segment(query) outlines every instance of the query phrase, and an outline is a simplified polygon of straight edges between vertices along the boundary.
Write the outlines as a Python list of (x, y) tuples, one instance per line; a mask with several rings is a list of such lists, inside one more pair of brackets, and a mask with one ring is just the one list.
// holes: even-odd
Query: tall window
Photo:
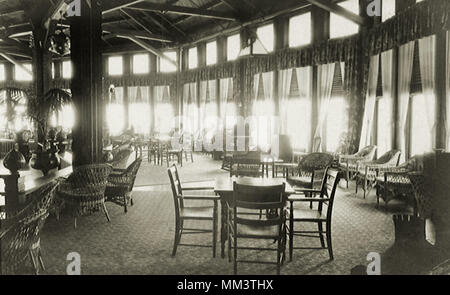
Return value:
[[(175, 72), (177, 69), (176, 65), (175, 65), (171, 63), (165, 59), (161, 58), (159, 58), (160, 64), (159, 71), (162, 72)], [(176, 63), (177, 61), (177, 53), (174, 51), (168, 51), (163, 53), (166, 57), (170, 59)]]
[(432, 144), (433, 140), (427, 124), (427, 108), (432, 107), (434, 111), (435, 106), (426, 100), (424, 96), (420, 94), (417, 94), (412, 96), (410, 101), (411, 105), (411, 113), (410, 150), (410, 156), (412, 156), (426, 152), (432, 151)]
[[(32, 75), (31, 75), (20, 67), (16, 65), (15, 68), (15, 80), (20, 81), (32, 81)], [(22, 64), (22, 66), (30, 71), (32, 71), (32, 65), (28, 63), (29, 64)]]
[[(358, 25), (344, 17), (338, 15), (334, 13), (330, 13), (330, 38), (337, 38), (344, 37), (358, 33), (359, 27)], [(347, 0), (337, 4), (340, 6), (354, 13), (359, 15), (359, 0)]]
[(68, 79), (72, 78), (72, 64), (70, 60), (68, 61), (64, 61), (62, 64), (62, 76), (64, 79)]
[(392, 147), (392, 107), (390, 99), (386, 97), (378, 97), (376, 104), (376, 124), (373, 125), (376, 127), (376, 141), (377, 151), (378, 157), (389, 151)]
[(125, 111), (123, 103), (124, 90), (123, 87), (116, 87), (112, 86), (109, 93), (110, 97), (109, 103), (107, 106), (106, 120), (110, 135), (119, 135), (122, 131), (125, 125)]
[(206, 44), (206, 61), (207, 65), (212, 65), (217, 63), (217, 42), (215, 41), (213, 41)]
[(128, 87), (128, 98), (130, 102), (129, 107), (129, 124), (133, 127), (135, 132), (139, 134), (149, 134), (151, 118), (150, 114), (151, 112), (149, 101), (149, 87), (141, 87)]
[(341, 65), (337, 62), (335, 69), (332, 92), (327, 114), (325, 129), (325, 147), (328, 152), (337, 152), (343, 142), (342, 141), (347, 134), (348, 130), (348, 104), (343, 87), (343, 83)]
[(4, 64), (0, 64), (0, 81), (4, 81), (5, 79), (5, 68)]
[(273, 24), (268, 24), (257, 29), (257, 35), (259, 39), (265, 48), (268, 52), (272, 52), (274, 49), (274, 28)]
[(239, 55), (241, 43), (240, 45), (240, 35), (238, 34), (234, 34), (236, 35), (229, 36), (227, 39), (227, 60), (230, 61), (237, 59)]
[(113, 57), (109, 57), (108, 62), (108, 71), (110, 76), (118, 76), (123, 75), (123, 57), (121, 56), (115, 56)]
[(154, 90), (155, 110), (155, 131), (160, 133), (165, 134), (169, 133), (174, 126), (174, 114), (173, 105), (171, 104), (170, 93), (170, 86), (155, 86), (153, 92)]
[(295, 47), (307, 45), (311, 43), (311, 13), (310, 12), (296, 16), (290, 18), (289, 23), (289, 47)]
[(394, 16), (395, 16), (396, 8), (396, 0), (383, 0), (382, 3), (382, 20), (383, 22), (388, 19)]
[(188, 65), (189, 69), (192, 69), (197, 68), (198, 64), (198, 58), (197, 51), (197, 47), (192, 47), (194, 48), (191, 48), (190, 47), (188, 56), (189, 60)]
[(147, 54), (137, 54), (133, 55), (133, 73), (136, 74), (145, 74), (149, 73), (149, 55)]

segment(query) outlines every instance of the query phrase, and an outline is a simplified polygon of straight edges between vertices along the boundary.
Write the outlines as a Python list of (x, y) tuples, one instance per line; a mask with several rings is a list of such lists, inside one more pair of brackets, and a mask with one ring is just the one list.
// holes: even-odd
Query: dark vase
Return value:
[(35, 153), (33, 155), (30, 161), (30, 166), (35, 169), (40, 170), (41, 170), (44, 176), (47, 175), (50, 170), (57, 168), (60, 166), (60, 159), (56, 152), (56, 149), (52, 148), (48, 150), (43, 150), (42, 145), (39, 145), (39, 147)]
[(24, 156), (18, 151), (16, 147), (10, 151), (5, 157), (3, 161), (3, 165), (14, 174), (15, 174), (20, 170), (26, 167), (26, 162)]

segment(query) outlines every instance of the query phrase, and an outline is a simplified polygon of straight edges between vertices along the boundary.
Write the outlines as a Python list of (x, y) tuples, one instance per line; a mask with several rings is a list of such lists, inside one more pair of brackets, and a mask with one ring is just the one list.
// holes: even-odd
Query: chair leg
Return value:
[(327, 245), (330, 258), (330, 260), (334, 260), (332, 244), (331, 231), (331, 222), (327, 222), (326, 225), (326, 231)]
[(277, 275), (280, 275), (281, 261), (281, 239), (278, 239), (277, 252)]
[(128, 203), (127, 200), (127, 196), (125, 193), (123, 197), (124, 207), (124, 213), (127, 213), (128, 212), (127, 203)]
[(289, 224), (289, 261), (292, 261), (293, 253), (293, 248), (294, 230), (293, 211), (293, 202), (291, 202)]
[(349, 184), (349, 171), (347, 168), (345, 176), (346, 178), (346, 187), (348, 190)]
[(323, 226), (322, 222), (320, 222), (318, 223), (318, 227), (319, 235), (322, 249), (323, 248), (325, 248), (325, 243), (323, 235)]
[(175, 229), (174, 244), (172, 253), (172, 257), (175, 257), (177, 250), (178, 245), (180, 238), (180, 226), (178, 222), (177, 223)]
[(30, 249), (28, 252), (28, 254), (29, 256), (34, 269), (35, 275), (38, 275), (39, 273), (39, 269), (38, 260), (36, 256), (35, 255), (34, 250)]
[(364, 192), (363, 196), (364, 200), (366, 196), (367, 185), (367, 181), (365, 177), (364, 179), (363, 188)]
[(216, 252), (217, 236), (217, 227), (218, 229), (217, 220), (218, 219), (217, 216), (218, 216), (217, 211), (217, 203), (214, 204), (213, 222), (213, 243), (212, 248), (213, 246), (213, 258), (217, 257), (216, 256)]
[(42, 270), (45, 271), (45, 266), (43, 260), (42, 254), (40, 249), (38, 249), (38, 257), (39, 263), (40, 265)]
[(234, 249), (233, 248), (234, 252), (234, 268), (233, 266), (234, 271), (234, 275), (237, 275), (237, 238), (235, 237), (233, 237)]
[(103, 202), (102, 206), (103, 210), (108, 222), (110, 222), (110, 217), (108, 211), (104, 202)]

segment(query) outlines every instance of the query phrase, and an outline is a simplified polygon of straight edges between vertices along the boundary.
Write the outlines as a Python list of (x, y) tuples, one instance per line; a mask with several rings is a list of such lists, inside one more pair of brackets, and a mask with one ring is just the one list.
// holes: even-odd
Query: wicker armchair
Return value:
[(74, 227), (77, 228), (77, 217), (89, 212), (97, 211), (101, 208), (104, 212), (109, 223), (111, 221), (105, 205), (105, 192), (108, 181), (108, 177), (113, 169), (111, 165), (107, 164), (91, 164), (93, 165), (88, 165), (77, 167), (62, 185), (58, 195), (63, 198), (66, 204), (72, 207), (74, 219)]
[(372, 161), (362, 162), (358, 162), (357, 166), (356, 185), (355, 192), (358, 193), (358, 185), (361, 184), (364, 192), (364, 198), (376, 184), (377, 178), (378, 176), (382, 176), (383, 170), (384, 169), (393, 167), (397, 167), (399, 164), (401, 153), (399, 150), (391, 150), (382, 155), (379, 159)]
[(377, 202), (377, 206), (379, 206), (379, 201), (380, 197), (384, 200), (386, 207), (391, 200), (398, 197), (405, 198), (409, 198), (414, 195), (413, 188), (408, 174), (412, 172), (418, 172), (423, 170), (423, 162), (420, 156), (414, 156), (406, 162), (397, 167), (388, 167), (379, 169), (380, 174), (376, 179)]
[(355, 176), (358, 171), (358, 162), (370, 161), (374, 159), (375, 153), (377, 146), (367, 146), (360, 151), (355, 154), (351, 155), (339, 155), (339, 166), (340, 170), (344, 173), (347, 185), (347, 189), (349, 180)]
[[(331, 164), (333, 161), (333, 155), (326, 153), (311, 153), (302, 157), (298, 165), (298, 175), (293, 177), (288, 175), (286, 180), (292, 185), (303, 188), (320, 188), (322, 183), (323, 175), (326, 170)], [(320, 175), (316, 174), (320, 171)]]
[(133, 205), (132, 191), (137, 174), (142, 162), (142, 158), (140, 157), (132, 163), (127, 169), (114, 169), (112, 173), (108, 176), (108, 183), (106, 187), (105, 194), (105, 201), (108, 201), (124, 207), (124, 212), (127, 213), (128, 209), (128, 204)]
[(0, 230), (0, 274), (15, 274), (24, 272), (27, 260), (31, 261), (35, 274), (39, 274), (40, 269), (45, 270), (45, 268), (41, 252), (40, 243), (40, 233), (49, 214), (48, 212), (54, 200), (54, 193), (59, 183), (58, 179), (43, 186), (39, 189), (27, 196), (32, 201), (22, 210), (9, 219), (8, 224), (12, 225), (6, 228), (6, 230)]

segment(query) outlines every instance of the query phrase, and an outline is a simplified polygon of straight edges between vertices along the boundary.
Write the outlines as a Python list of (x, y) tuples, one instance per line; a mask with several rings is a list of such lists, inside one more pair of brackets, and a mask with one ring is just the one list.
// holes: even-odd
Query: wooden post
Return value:
[(102, 93), (102, 30), (101, 26), (102, 18), (100, 3), (97, 1), (90, 1), (90, 7), (86, 1), (80, 1), (81, 9), (81, 16), (76, 16), (71, 19), (71, 54), (73, 65), (73, 70), (72, 91), (75, 109), (75, 125), (73, 129), (73, 162), (74, 166), (78, 166), (86, 164), (97, 163), (102, 162), (102, 133), (103, 115), (102, 108), (103, 104)]
[(446, 128), (445, 124), (446, 112), (446, 96), (449, 94), (446, 94), (446, 83), (445, 79), (448, 79), (446, 71), (447, 71), (446, 65), (448, 66), (446, 62), (439, 62), (442, 61), (446, 61), (446, 45), (447, 47), (446, 38), (446, 31), (442, 31), (436, 34), (436, 59), (435, 63), (436, 67), (436, 71), (435, 75), (436, 79), (436, 134), (436, 148), (446, 149)]

